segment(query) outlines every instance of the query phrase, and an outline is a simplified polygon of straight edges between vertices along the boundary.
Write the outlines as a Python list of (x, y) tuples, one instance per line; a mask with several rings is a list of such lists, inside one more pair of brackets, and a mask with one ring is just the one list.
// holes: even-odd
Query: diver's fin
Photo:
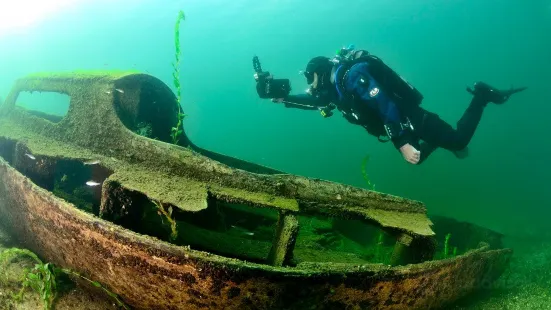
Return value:
[(506, 102), (509, 98), (512, 95), (519, 92), (524, 91), (528, 87), (513, 88), (506, 90), (500, 90), (487, 84), (483, 82), (476, 82), (474, 85), (474, 90), (467, 86), (467, 91), (475, 96), (479, 96), (483, 100), (487, 102), (492, 102), (498, 104), (502, 104)]

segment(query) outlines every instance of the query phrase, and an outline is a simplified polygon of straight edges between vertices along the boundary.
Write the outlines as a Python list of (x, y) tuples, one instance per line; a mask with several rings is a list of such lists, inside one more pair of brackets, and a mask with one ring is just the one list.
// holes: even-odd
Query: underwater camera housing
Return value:
[(260, 98), (266, 99), (271, 98), (283, 98), (289, 95), (291, 90), (290, 81), (287, 79), (274, 79), (272, 75), (267, 71), (263, 72), (261, 66), (260, 62), (257, 56), (253, 56), (253, 67), (255, 71), (254, 77), (257, 82), (256, 89), (258, 94)]

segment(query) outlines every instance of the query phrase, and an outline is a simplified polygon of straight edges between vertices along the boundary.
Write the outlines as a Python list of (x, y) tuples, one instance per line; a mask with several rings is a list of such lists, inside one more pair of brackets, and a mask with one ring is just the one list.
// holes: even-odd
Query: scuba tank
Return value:
[[(379, 58), (371, 54), (365, 50), (355, 50), (354, 45), (341, 48), (331, 60), (334, 65), (331, 77), (331, 81), (340, 97), (344, 99), (339, 104), (339, 109), (348, 121), (361, 125), (372, 135), (378, 137), (380, 142), (387, 142), (391, 140), (391, 135), (380, 117), (375, 113), (369, 112), (365, 113), (366, 106), (356, 101), (353, 96), (346, 99), (349, 95), (345, 92), (341, 90), (343, 86), (341, 83), (345, 80), (350, 68), (356, 64), (366, 62), (368, 63), (368, 72), (377, 82), (382, 90), (398, 105), (400, 109), (420, 105), (423, 99), (423, 95), (406, 80), (389, 67)], [(408, 118), (407, 122), (400, 125), (408, 125), (412, 128)]]
[(355, 50), (354, 44), (347, 47), (344, 47), (339, 50), (336, 55), (331, 61), (337, 66), (344, 65), (348, 68), (359, 62), (369, 62), (369, 72), (380, 85), (383, 90), (393, 97), (394, 100), (402, 104), (407, 104), (420, 105), (424, 97), (420, 92), (405, 79), (388, 66), (379, 58), (371, 54), (365, 50)]

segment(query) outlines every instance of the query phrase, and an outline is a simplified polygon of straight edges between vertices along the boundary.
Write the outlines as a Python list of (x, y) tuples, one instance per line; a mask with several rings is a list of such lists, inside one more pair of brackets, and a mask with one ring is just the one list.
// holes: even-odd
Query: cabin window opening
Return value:
[(59, 123), (68, 113), (70, 105), (70, 98), (67, 94), (55, 92), (35, 92), (23, 91), (19, 93), (16, 102), (16, 107), (23, 109), (30, 114), (47, 120), (53, 123)]

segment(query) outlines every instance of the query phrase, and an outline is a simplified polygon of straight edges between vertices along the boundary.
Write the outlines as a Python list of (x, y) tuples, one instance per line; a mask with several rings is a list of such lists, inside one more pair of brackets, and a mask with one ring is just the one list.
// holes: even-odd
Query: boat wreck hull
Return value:
[(120, 296), (127, 303), (137, 309), (427, 309), (439, 308), (479, 288), (488, 287), (506, 269), (511, 253), (508, 249), (490, 250), (485, 246), (450, 259), (394, 267), (379, 265), (300, 264), (295, 267), (275, 267), (227, 258), (175, 245), (128, 230), (78, 209), (35, 184), (0, 158), (0, 217), (9, 230), (27, 247), (57, 265), (72, 269), (101, 283)]

